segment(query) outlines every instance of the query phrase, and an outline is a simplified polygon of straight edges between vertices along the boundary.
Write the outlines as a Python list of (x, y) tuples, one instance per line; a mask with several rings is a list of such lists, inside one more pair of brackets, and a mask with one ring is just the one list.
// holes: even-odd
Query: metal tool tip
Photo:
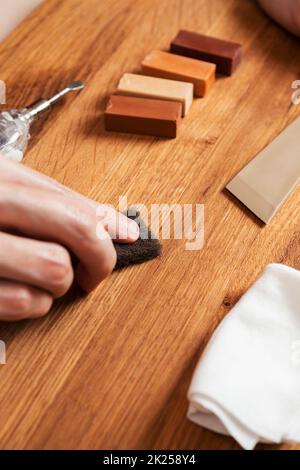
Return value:
[(80, 81), (78, 80), (73, 82), (66, 88), (69, 88), (70, 91), (75, 91), (82, 90), (84, 88), (84, 84), (83, 81)]

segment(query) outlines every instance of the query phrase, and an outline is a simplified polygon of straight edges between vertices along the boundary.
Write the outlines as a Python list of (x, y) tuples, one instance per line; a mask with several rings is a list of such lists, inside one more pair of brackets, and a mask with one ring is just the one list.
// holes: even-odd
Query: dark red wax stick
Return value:
[(171, 44), (170, 48), (171, 52), (180, 55), (213, 63), (217, 65), (217, 73), (229, 76), (234, 72), (240, 63), (242, 58), (242, 46), (237, 43), (200, 34), (183, 30), (181, 30)]

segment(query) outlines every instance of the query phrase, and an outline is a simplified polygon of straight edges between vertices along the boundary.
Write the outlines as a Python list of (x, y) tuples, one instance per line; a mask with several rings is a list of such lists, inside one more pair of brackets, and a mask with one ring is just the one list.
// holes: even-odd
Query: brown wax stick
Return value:
[(162, 51), (156, 50), (148, 54), (142, 63), (142, 71), (144, 74), (162, 78), (171, 79), (186, 82), (194, 83), (194, 92), (196, 96), (204, 96), (215, 80), (215, 73), (216, 67), (214, 64), (176, 55)]
[(178, 102), (152, 99), (148, 99), (118, 95), (112, 95), (108, 103), (106, 110), (104, 114), (106, 130), (111, 131), (158, 136), (161, 137), (175, 138), (182, 113), (182, 104)]
[(200, 34), (183, 30), (181, 30), (172, 42), (170, 49), (172, 53), (196, 59), (202, 60), (216, 64), (218, 73), (229, 76), (236, 70), (242, 59), (242, 46), (237, 43)]

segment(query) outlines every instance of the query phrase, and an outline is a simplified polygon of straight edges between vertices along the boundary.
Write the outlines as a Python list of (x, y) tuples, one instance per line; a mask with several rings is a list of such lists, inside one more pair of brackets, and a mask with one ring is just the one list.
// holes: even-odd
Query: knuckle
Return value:
[(15, 289), (14, 295), (11, 301), (11, 307), (15, 313), (15, 315), (16, 319), (20, 319), (25, 318), (30, 315), (33, 303), (32, 295), (31, 294), (30, 290), (25, 287), (19, 287)]
[(10, 206), (15, 204), (17, 200), (22, 200), (27, 191), (22, 187), (23, 186), (12, 183), (7, 182), (3, 181), (0, 187), (0, 206), (1, 212), (7, 210)]
[(66, 249), (58, 245), (52, 244), (47, 250), (46, 255), (42, 259), (41, 265), (41, 270), (46, 281), (51, 287), (55, 287), (58, 295), (62, 295), (68, 290), (72, 283), (73, 279), (73, 269), (72, 269), (70, 256)]
[(76, 238), (82, 240), (89, 240), (95, 238), (96, 230), (96, 214), (91, 213), (91, 209), (83, 210), (79, 208), (73, 208), (72, 211), (71, 224), (71, 228)]

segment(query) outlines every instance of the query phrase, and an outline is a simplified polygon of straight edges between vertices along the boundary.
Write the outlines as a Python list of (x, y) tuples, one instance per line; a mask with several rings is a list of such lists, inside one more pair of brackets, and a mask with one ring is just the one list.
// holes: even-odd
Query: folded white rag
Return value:
[(232, 436), (245, 449), (253, 449), (258, 442), (276, 443), (285, 442), (300, 442), (300, 272), (284, 265), (271, 264), (264, 269), (263, 273), (220, 324), (214, 333), (198, 364), (188, 392), (189, 405), (188, 418), (198, 424), (216, 432)]

